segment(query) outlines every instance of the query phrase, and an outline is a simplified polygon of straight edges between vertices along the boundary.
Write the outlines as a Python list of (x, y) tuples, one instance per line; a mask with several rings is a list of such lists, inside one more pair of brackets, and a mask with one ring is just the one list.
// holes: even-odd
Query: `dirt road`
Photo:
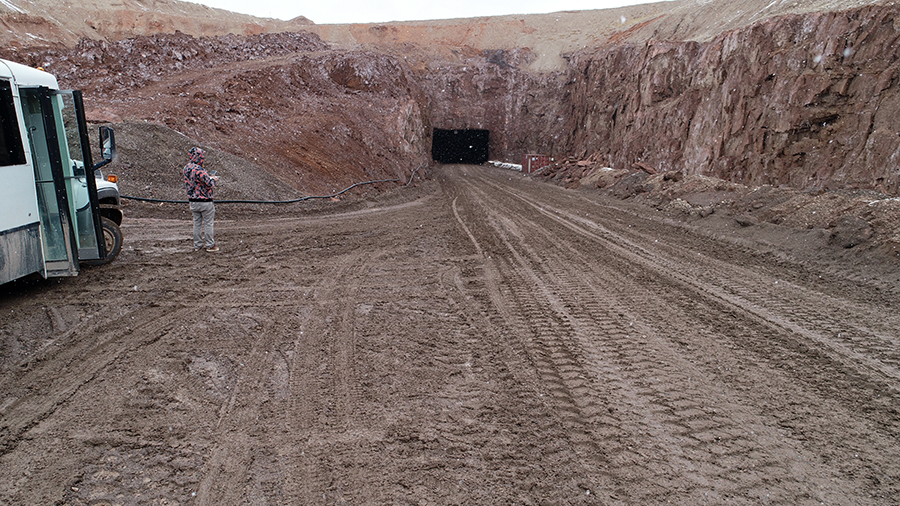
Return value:
[(480, 167), (448, 166), (433, 171), (431, 181), (375, 199), (312, 214), (289, 206), (264, 213), (220, 206), (216, 230), (222, 253), (191, 253), (187, 218), (147, 218), (132, 210), (124, 228), (127, 244), (117, 263), (59, 282), (4, 287), (0, 297), (0, 416), (0, 504), (201, 504), (896, 504), (900, 499), (900, 319), (895, 306), (900, 286), (836, 269), (814, 266), (719, 235), (700, 233), (598, 196), (533, 182), (517, 173)]

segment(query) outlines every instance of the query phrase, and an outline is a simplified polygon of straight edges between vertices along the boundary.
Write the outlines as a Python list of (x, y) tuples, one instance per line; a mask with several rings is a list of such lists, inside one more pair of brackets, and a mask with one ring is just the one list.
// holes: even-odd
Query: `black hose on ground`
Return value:
[[(271, 201), (253, 200), (215, 200), (215, 204), (288, 204), (300, 202), (313, 199), (324, 199), (336, 197), (356, 187), (371, 184), (390, 182), (398, 182), (403, 181), (399, 178), (394, 179), (376, 180), (356, 183), (334, 194), (321, 196), (307, 196), (290, 200)], [(119, 198), (144, 202), (163, 203), (188, 204), (189, 200), (178, 200), (156, 199), (121, 195)], [(410, 185), (417, 171), (421, 169), (424, 165), (420, 165), (412, 173), (408, 182), (404, 185), (405, 187)]]

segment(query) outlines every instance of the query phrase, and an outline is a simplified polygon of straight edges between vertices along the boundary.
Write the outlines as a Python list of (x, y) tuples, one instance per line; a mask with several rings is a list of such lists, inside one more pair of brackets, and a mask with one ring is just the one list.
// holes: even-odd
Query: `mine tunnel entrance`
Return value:
[(450, 130), (434, 128), (432, 143), (432, 160), (443, 163), (481, 164), (488, 161), (489, 151), (489, 131), (478, 129), (460, 129)]

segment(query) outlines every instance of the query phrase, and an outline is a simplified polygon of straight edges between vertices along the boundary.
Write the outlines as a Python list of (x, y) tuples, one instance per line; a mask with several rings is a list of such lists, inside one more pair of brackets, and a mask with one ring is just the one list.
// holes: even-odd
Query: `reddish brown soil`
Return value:
[(217, 226), (220, 254), (192, 253), (182, 207), (132, 204), (123, 229), (128, 242), (118, 261), (65, 280), (4, 285), (0, 297), (0, 504), (896, 504), (900, 499), (900, 352), (897, 271), (818, 260), (807, 252), (832, 248), (822, 236), (790, 234), (774, 242), (775, 224), (765, 237), (715, 212), (704, 227), (588, 190), (567, 190), (500, 169), (448, 165), (380, 197), (340, 203), (315, 202), (266, 210), (220, 205)]

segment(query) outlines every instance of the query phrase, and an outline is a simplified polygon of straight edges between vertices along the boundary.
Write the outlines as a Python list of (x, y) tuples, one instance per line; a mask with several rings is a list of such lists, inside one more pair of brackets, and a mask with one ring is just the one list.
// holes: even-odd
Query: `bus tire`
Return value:
[(119, 226), (112, 220), (101, 216), (102, 234), (106, 247), (106, 257), (99, 262), (103, 264), (109, 263), (116, 259), (122, 249), (123, 239)]

